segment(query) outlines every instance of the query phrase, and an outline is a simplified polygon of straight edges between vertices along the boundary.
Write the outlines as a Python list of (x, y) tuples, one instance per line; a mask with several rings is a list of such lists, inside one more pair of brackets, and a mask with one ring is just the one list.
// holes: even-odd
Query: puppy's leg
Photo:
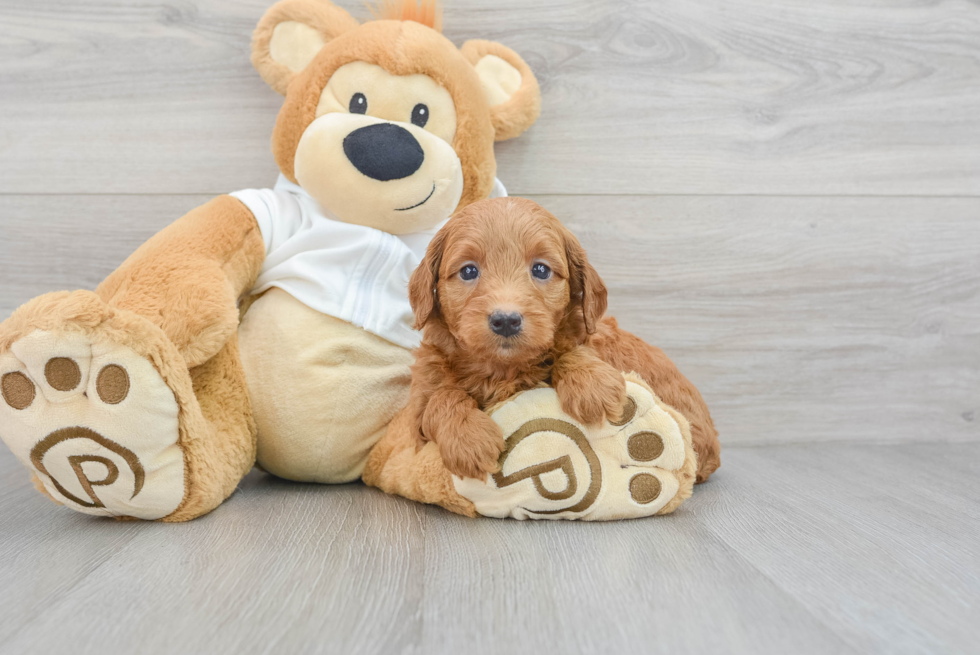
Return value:
[[(366, 485), (376, 487), (387, 493), (401, 496), (419, 502), (439, 505), (455, 513), (471, 517), (479, 516), (473, 503), (459, 494), (454, 487), (456, 479), (445, 467), (436, 442), (427, 442), (420, 450), (417, 446), (417, 418), (407, 406), (389, 424), (385, 434), (372, 450), (362, 478)], [(475, 480), (468, 480), (475, 484), (482, 484)]]
[(437, 390), (431, 397), (423, 415), (422, 425), (425, 438), (438, 444), (445, 467), (456, 476), (485, 479), (487, 474), (498, 471), (498, 459), (505, 446), (502, 430), (496, 422), (479, 409), (474, 399), (462, 390)]
[(626, 385), (621, 372), (601, 359), (593, 349), (585, 346), (579, 346), (561, 356), (556, 362), (552, 374), (552, 381), (563, 410), (581, 423), (588, 425), (596, 425), (607, 419), (612, 422), (620, 420), (626, 399)]

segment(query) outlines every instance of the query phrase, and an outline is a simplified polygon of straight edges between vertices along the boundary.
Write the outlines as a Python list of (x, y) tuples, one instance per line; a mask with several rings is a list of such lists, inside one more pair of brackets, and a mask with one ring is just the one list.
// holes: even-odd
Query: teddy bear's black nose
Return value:
[(387, 181), (405, 178), (416, 172), (421, 166), (424, 160), (424, 152), (418, 141), (407, 129), (391, 123), (378, 123), (356, 129), (345, 137), (343, 145), (346, 156), (358, 171), (375, 180)]

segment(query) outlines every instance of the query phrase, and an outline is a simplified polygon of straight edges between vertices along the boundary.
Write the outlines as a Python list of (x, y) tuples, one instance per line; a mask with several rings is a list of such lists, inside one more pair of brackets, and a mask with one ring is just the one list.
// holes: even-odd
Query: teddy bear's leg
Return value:
[(237, 345), (237, 297), (252, 281), (265, 253), (253, 217), (239, 202), (225, 196), (194, 211), (147, 242), (94, 293), (85, 291), (49, 293), (26, 304), (0, 326), (0, 436), (53, 499), (77, 511), (96, 515), (172, 521), (188, 520), (213, 509), (229, 495), (254, 461), (255, 437)]
[(199, 425), (196, 440), (189, 434), (181, 443), (193, 482), (189, 488), (193, 495), (186, 497), (183, 506), (164, 520), (173, 522), (189, 520), (212, 510), (233, 493), (239, 482), (254, 466), (256, 455), (256, 430), (248, 398), (248, 392), (242, 367), (237, 335), (233, 336), (219, 353), (203, 364), (190, 370), (193, 391), (205, 423)]
[(523, 393), (492, 411), (492, 416), (502, 427), (508, 445), (500, 459), (501, 471), (482, 480), (454, 477), (443, 467), (436, 445), (430, 442), (417, 453), (407, 410), (400, 413), (373, 451), (363, 480), (385, 491), (443, 507), (465, 515), (543, 519), (611, 520), (671, 513), (690, 495), (695, 480), (696, 460), (689, 425), (684, 416), (662, 403), (639, 377), (627, 375), (629, 400), (623, 420), (595, 427), (583, 426), (562, 411), (555, 392), (547, 387)]

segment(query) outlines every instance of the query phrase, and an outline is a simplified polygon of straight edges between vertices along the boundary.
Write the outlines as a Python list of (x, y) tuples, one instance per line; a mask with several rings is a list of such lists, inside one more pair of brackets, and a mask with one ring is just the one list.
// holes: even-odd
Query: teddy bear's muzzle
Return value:
[(368, 115), (330, 112), (315, 119), (306, 129), (297, 147), (294, 162), (296, 181), (335, 220), (362, 225), (398, 235), (430, 229), (447, 219), (459, 204), (463, 189), (462, 164), (452, 145), (436, 135), (414, 124), (391, 121)]
[(424, 151), (418, 141), (407, 129), (392, 123), (377, 123), (359, 128), (347, 135), (343, 142), (344, 151), (348, 159), (357, 170), (370, 178), (380, 181), (387, 181), (401, 179), (411, 176), (422, 166), (425, 158)]

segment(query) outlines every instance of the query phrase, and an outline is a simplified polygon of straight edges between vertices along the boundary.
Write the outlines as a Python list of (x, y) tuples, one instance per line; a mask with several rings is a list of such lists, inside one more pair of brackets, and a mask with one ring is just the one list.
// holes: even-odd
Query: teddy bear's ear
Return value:
[(277, 92), (284, 96), (291, 80), (308, 65), (324, 45), (341, 34), (358, 26), (358, 22), (345, 11), (326, 0), (282, 0), (270, 8), (261, 19), (253, 33), (252, 46), (252, 63), (263, 79)]
[(537, 80), (530, 68), (518, 54), (499, 43), (482, 40), (473, 40), (465, 43), (460, 50), (474, 66), (488, 98), (492, 122), (495, 129), (495, 139), (499, 141), (516, 137), (529, 128), (537, 119), (540, 113), (540, 92)]

